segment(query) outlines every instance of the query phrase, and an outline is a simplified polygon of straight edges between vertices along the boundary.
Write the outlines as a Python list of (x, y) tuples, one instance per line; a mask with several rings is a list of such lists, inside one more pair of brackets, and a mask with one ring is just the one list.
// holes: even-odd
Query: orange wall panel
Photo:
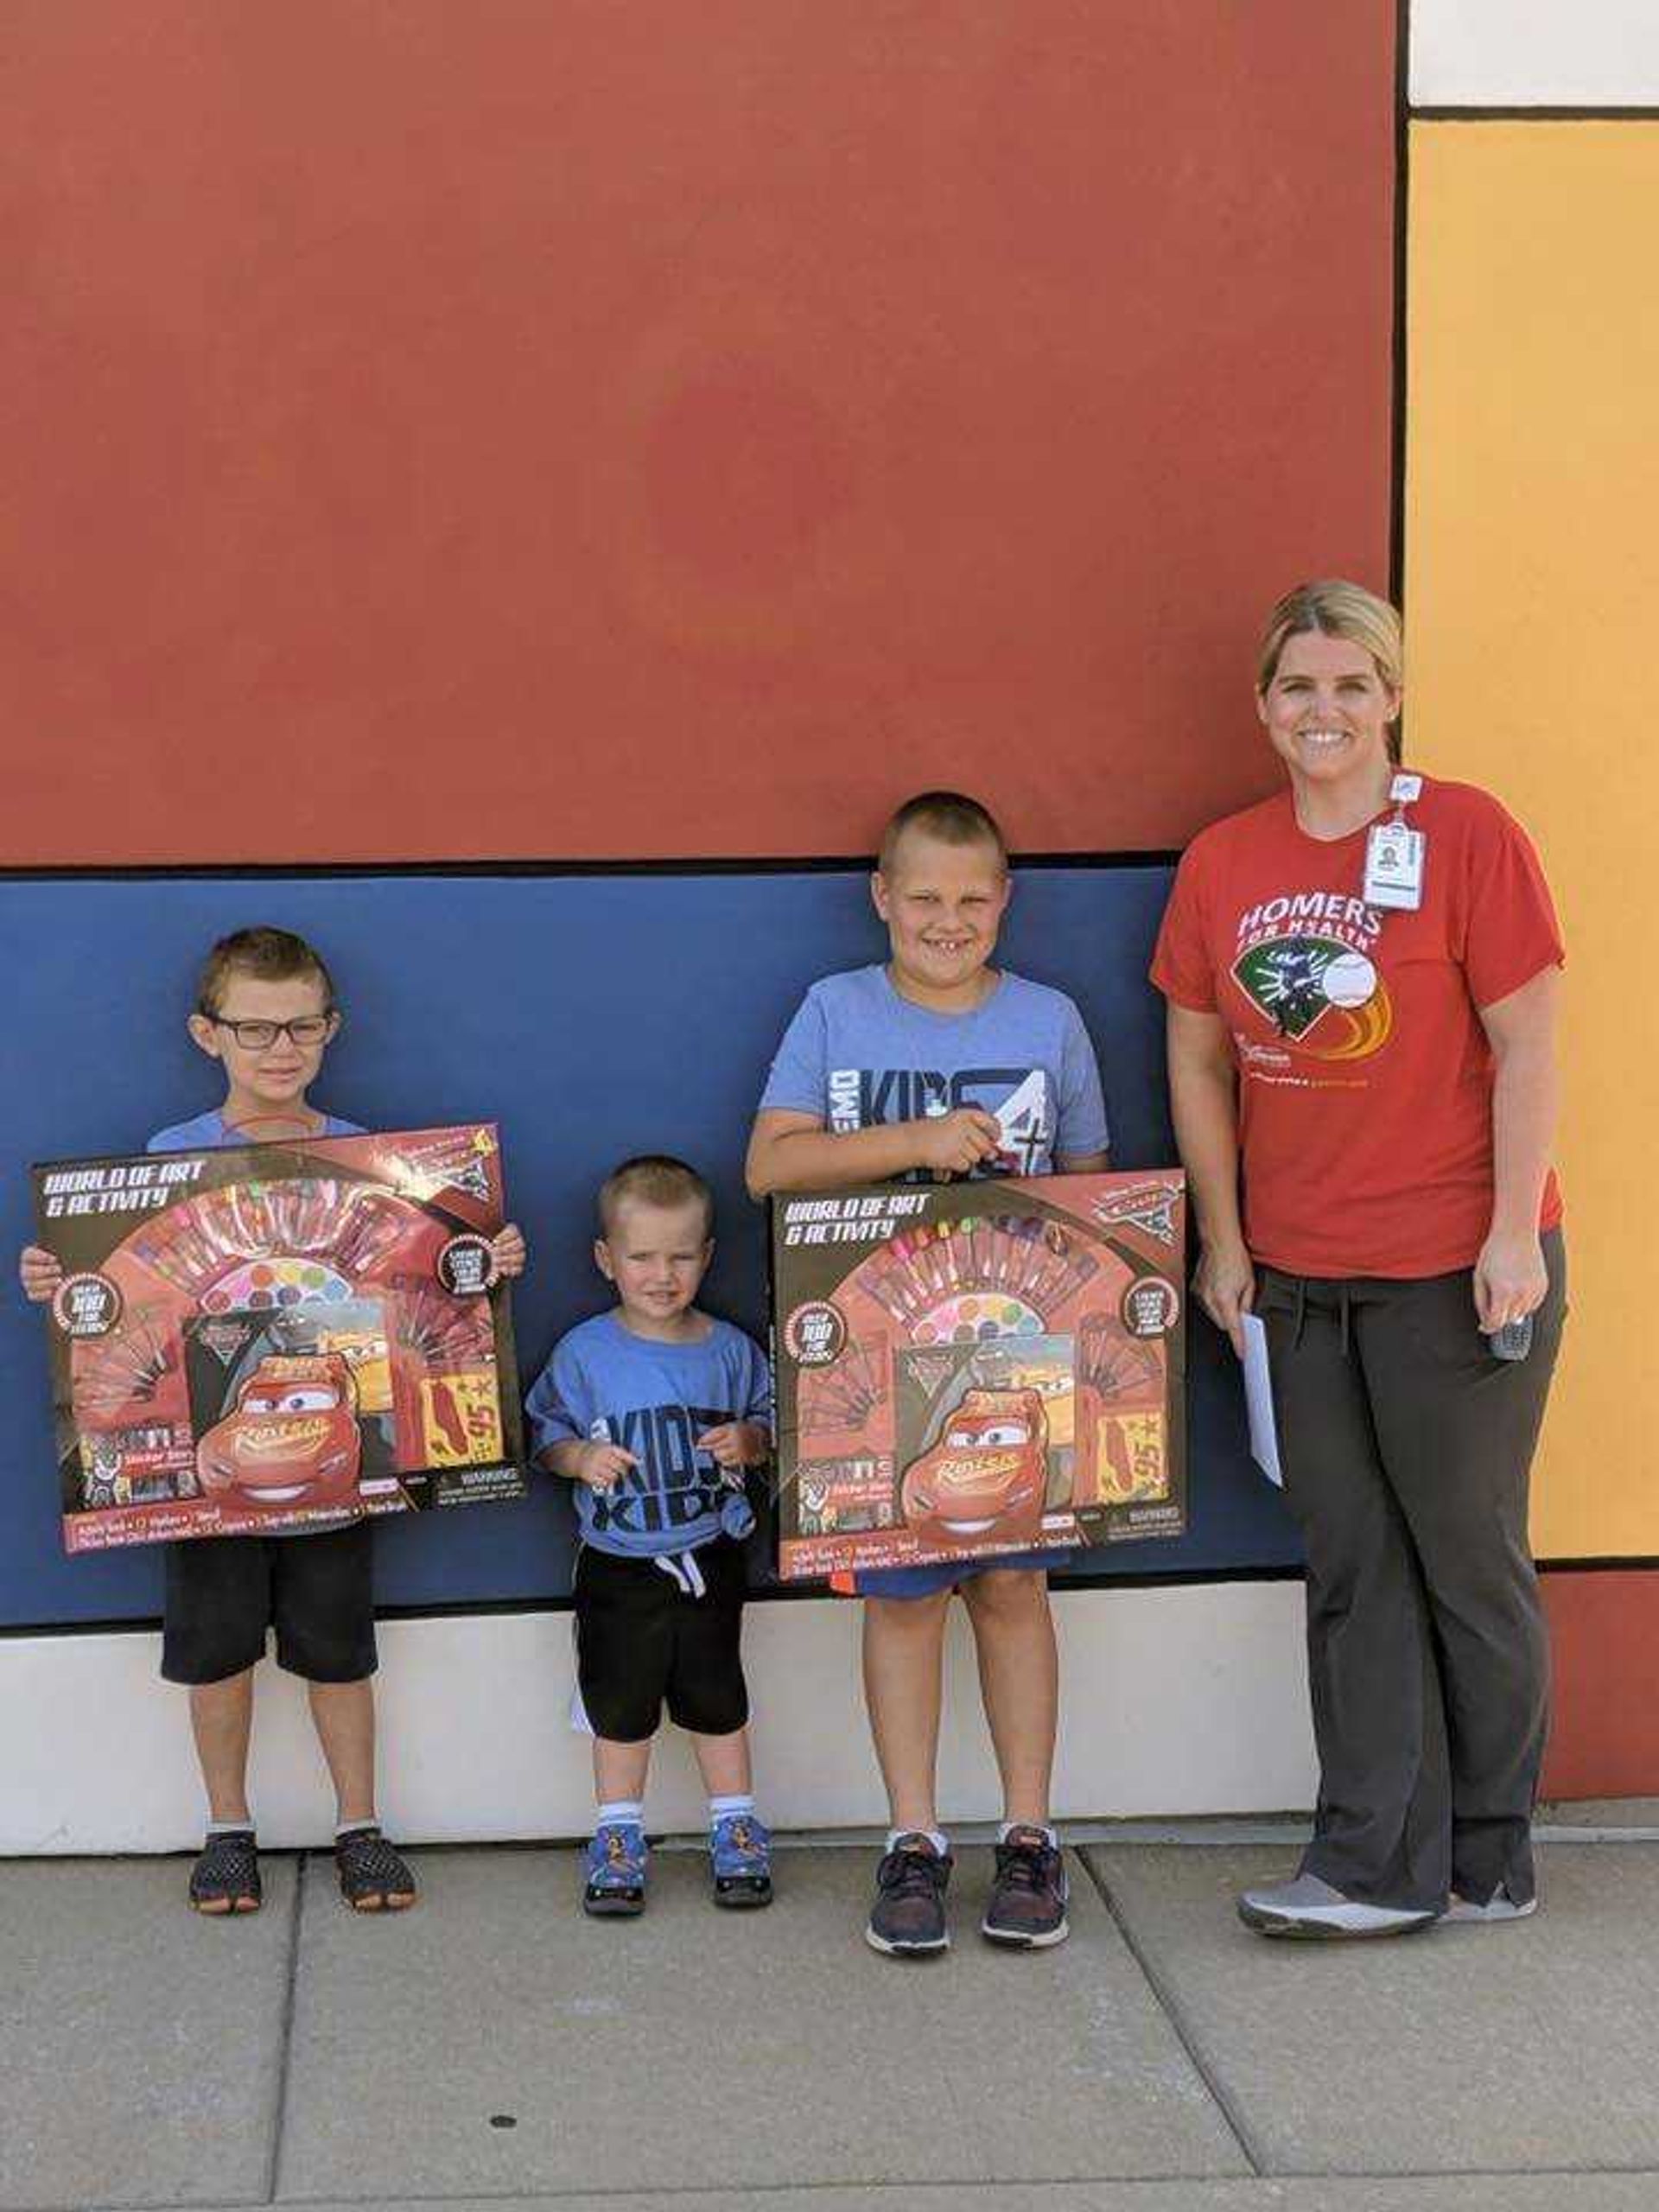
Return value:
[(1272, 783), (1244, 688), (1258, 611), (1295, 575), (1336, 568), (1382, 583), (1388, 559), (1393, 175), (1394, 0), (1197, 0), (1179, 9), (1103, 8), (1081, 0), (855, 0), (830, 8), (775, 0), (14, 0), (0, 35), (0, 221), (9, 276), (0, 372), (9, 484), (0, 515), (7, 785), (0, 863), (785, 855), (864, 850), (899, 791), (943, 779), (984, 791), (1025, 849), (1164, 848)]
[(1561, 1036), (1564, 1097), (1560, 1145), (1572, 1310), (1534, 1488), (1534, 1548), (1552, 1559), (1659, 1556), (1659, 1371), (1650, 1332), (1649, 1161), (1659, 1113), (1659, 1063), (1647, 982), (1659, 959), (1659, 925), (1651, 893), (1659, 814), (1659, 767), (1643, 713), (1659, 582), (1659, 291), (1647, 280), (1651, 211), (1659, 202), (1659, 120), (1416, 123), (1412, 126), (1406, 583), (1408, 607), (1408, 733), (1411, 758), (1431, 772), (1489, 785), (1536, 837), (1562, 917), (1567, 950)]

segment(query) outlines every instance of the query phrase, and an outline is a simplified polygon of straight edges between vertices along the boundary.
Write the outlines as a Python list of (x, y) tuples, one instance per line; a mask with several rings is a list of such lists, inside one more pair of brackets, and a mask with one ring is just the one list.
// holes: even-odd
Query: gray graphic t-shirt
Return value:
[(785, 1033), (769, 1074), (760, 1107), (814, 1115), (837, 1135), (977, 1107), (999, 1118), (1005, 1147), (980, 1173), (1036, 1175), (1052, 1172), (1057, 1156), (1075, 1159), (1106, 1149), (1108, 1128), (1096, 1059), (1076, 1004), (1060, 991), (1004, 971), (988, 998), (970, 1012), (939, 1013), (915, 1004), (896, 993), (884, 966), (874, 965), (827, 976), (813, 985)]

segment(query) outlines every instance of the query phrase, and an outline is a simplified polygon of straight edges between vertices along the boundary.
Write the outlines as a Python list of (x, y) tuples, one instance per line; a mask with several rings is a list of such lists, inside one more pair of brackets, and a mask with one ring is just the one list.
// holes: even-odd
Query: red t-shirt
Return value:
[[(1154, 956), (1152, 980), (1175, 1005), (1219, 1014), (1231, 1030), (1238, 1071), (1246, 1242), (1255, 1258), (1296, 1274), (1421, 1277), (1472, 1266), (1489, 1232), (1493, 1200), (1492, 1059), (1478, 1013), (1564, 958), (1558, 925), (1536, 855), (1524, 833), (1493, 798), (1471, 786), (1427, 779), (1406, 818), (1427, 835), (1422, 905), (1414, 912), (1374, 910), (1361, 900), (1368, 824), (1340, 840), (1320, 842), (1299, 829), (1288, 791), (1201, 832), (1183, 857)], [(1552, 1172), (1543, 1193), (1541, 1228), (1560, 1220), (1560, 1197)]]

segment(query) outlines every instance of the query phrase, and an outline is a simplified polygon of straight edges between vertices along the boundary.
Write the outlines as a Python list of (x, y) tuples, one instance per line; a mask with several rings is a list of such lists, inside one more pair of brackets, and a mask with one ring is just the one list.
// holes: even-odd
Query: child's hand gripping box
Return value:
[(1184, 1179), (1178, 1171), (865, 1189), (774, 1200), (772, 1258), (778, 1392), (780, 1576), (792, 1581), (859, 1570), (1182, 1534), (1186, 1525), (1184, 1419)]
[(46, 1165), (34, 1169), (39, 1237), (65, 1268), (48, 1315), (65, 1540), (70, 1552), (200, 1535), (275, 1532), (369, 1515), (510, 1498), (524, 1495), (515, 1364), (505, 1288), (496, 1283), (490, 1242), (504, 1221), (499, 1139), (493, 1124)]

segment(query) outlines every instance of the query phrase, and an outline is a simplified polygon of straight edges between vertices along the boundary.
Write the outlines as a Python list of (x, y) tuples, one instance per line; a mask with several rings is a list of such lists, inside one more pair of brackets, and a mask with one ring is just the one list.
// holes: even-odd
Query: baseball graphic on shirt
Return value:
[[(1268, 932), (1248, 945), (1233, 963), (1232, 977), (1283, 1045), (1317, 1060), (1350, 1061), (1367, 1058), (1382, 1048), (1393, 1030), (1393, 1009), (1388, 988), (1369, 953), (1336, 936), (1297, 926), (1296, 899), (1287, 896), (1268, 906), (1285, 908), (1281, 934), (1271, 933), (1276, 917), (1268, 912)], [(1328, 894), (1299, 893), (1301, 903), (1312, 903)]]
[(1325, 997), (1335, 1007), (1351, 1009), (1367, 1005), (1376, 992), (1377, 972), (1372, 962), (1362, 953), (1350, 951), (1332, 959), (1325, 968), (1319, 980)]

